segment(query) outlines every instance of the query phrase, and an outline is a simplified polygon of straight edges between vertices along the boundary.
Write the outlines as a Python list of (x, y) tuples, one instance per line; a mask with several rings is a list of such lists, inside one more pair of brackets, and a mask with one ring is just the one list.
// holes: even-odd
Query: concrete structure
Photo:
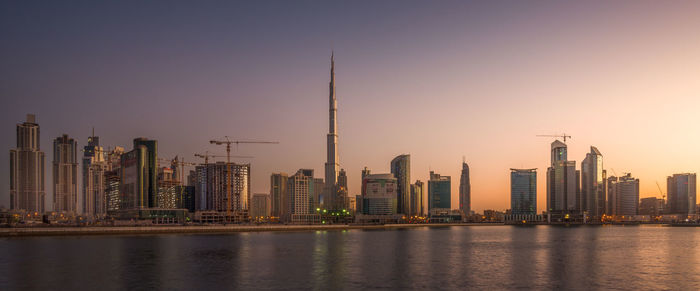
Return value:
[(362, 209), (362, 213), (366, 215), (396, 215), (398, 212), (398, 201), (396, 193), (397, 187), (397, 180), (393, 174), (388, 173), (386, 174), (372, 174), (363, 178), (362, 183), (362, 198), (363, 202)]
[(412, 208), (415, 212), (410, 215), (414, 216), (423, 216), (425, 213), (423, 205), (424, 189), (424, 183), (419, 180), (416, 180), (415, 184), (411, 184), (411, 203), (414, 207)]
[[(231, 215), (246, 216), (249, 214), (249, 202), (251, 197), (250, 188), (250, 164), (241, 164), (221, 162), (202, 164), (195, 168), (196, 177), (195, 194), (195, 209), (200, 210), (231, 211)], [(231, 198), (229, 202), (229, 190)]]
[(334, 56), (332, 53), (331, 60), (331, 64), (329, 90), (329, 132), (327, 135), (327, 160), (325, 164), (325, 187), (323, 192), (326, 197), (326, 208), (338, 209), (337, 188), (338, 173), (340, 168), (338, 154), (337, 152), (338, 148), (337, 119), (337, 101), (335, 91), (334, 62)]
[(444, 209), (451, 210), (451, 176), (442, 176), (431, 171), (430, 172), (430, 179), (428, 182), (428, 212), (432, 211), (436, 209)]
[(460, 177), (459, 196), (459, 204), (460, 209), (465, 216), (469, 216), (471, 213), (471, 195), (470, 174), (469, 167), (467, 163), (463, 161), (462, 165), (462, 169)]
[(82, 199), (82, 213), (89, 217), (102, 217), (106, 215), (107, 209), (107, 199), (105, 193), (107, 186), (105, 173), (108, 168), (108, 164), (105, 158), (105, 153), (99, 142), (99, 137), (95, 136), (93, 131), (92, 136), (88, 137), (88, 144), (83, 148)]
[(390, 166), (391, 172), (397, 180), (397, 187), (396, 191), (397, 197), (397, 212), (402, 214), (409, 215), (415, 212), (411, 203), (410, 194), (411, 185), (410, 174), (410, 155), (404, 154), (396, 157), (391, 161)]
[(588, 214), (591, 220), (595, 220), (599, 221), (605, 213), (606, 199), (606, 172), (603, 168), (603, 157), (599, 150), (591, 145), (590, 150), (581, 164), (581, 192), (582, 210)]
[[(537, 215), (537, 174), (536, 169), (515, 169), (511, 168), (511, 177), (510, 181), (511, 185), (511, 213), (517, 215)], [(518, 218), (523, 216), (514, 216)]]
[(667, 177), (668, 206), (669, 214), (690, 215), (696, 214), (696, 173), (682, 173), (680, 174), (675, 174), (672, 176)]
[(625, 174), (627, 175), (618, 178), (613, 176), (607, 179), (609, 206), (608, 214), (616, 216), (633, 216), (638, 214), (639, 200), (639, 180), (632, 177), (630, 173)]
[(308, 222), (310, 215), (315, 213), (312, 209), (312, 196), (315, 191), (314, 171), (311, 169), (299, 169), (296, 173), (288, 178), (287, 189), (287, 212), (284, 218), (285, 221), (296, 223)]
[(40, 149), (40, 130), (34, 114), (27, 114), (26, 121), (16, 126), (16, 148), (10, 150), (10, 208), (13, 210), (24, 210), (30, 212), (43, 213), (45, 210), (45, 184), (44, 180), (45, 168), (45, 155)]
[(270, 208), (271, 204), (269, 195), (264, 193), (258, 193), (253, 195), (252, 200), (251, 217), (256, 218), (265, 218), (270, 216)]
[(567, 145), (556, 139), (551, 145), (551, 165), (547, 170), (547, 211), (554, 220), (560, 220), (573, 214), (579, 215), (580, 211), (580, 191), (578, 190), (579, 178), (577, 174), (575, 161), (567, 161)]
[(279, 218), (283, 217), (287, 213), (286, 209), (287, 205), (286, 199), (287, 191), (288, 175), (285, 173), (273, 173), (271, 176), (270, 187), (271, 209), (271, 216)]
[(65, 212), (75, 214), (79, 213), (80, 208), (78, 204), (77, 185), (77, 180), (78, 176), (77, 171), (77, 142), (70, 138), (65, 134), (55, 139), (54, 138), (53, 155), (54, 153), (53, 162), (53, 210), (57, 212)]

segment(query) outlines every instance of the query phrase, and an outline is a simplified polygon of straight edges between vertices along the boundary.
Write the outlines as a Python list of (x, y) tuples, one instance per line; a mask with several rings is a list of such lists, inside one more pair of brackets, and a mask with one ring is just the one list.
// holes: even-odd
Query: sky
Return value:
[(192, 154), (207, 151), (225, 155), (225, 148), (209, 144), (209, 140), (224, 137), (280, 141), (278, 145), (240, 145), (233, 154), (255, 156), (235, 161), (251, 163), (253, 193), (269, 193), (269, 174), (311, 168), (323, 178), (328, 114), (328, 88), (331, 50), (335, 52), (340, 164), (348, 172), (350, 196), (360, 194), (360, 173), (365, 165), (375, 173), (388, 173), (391, 159), (400, 154), (411, 154), (411, 180), (427, 181), (430, 170), (452, 177), (452, 206), (457, 209), (460, 165), (464, 156), (471, 169), (472, 209), (510, 209), (510, 168), (538, 168), (538, 211), (545, 209), (545, 182), (552, 139), (537, 134), (569, 133), (569, 159), (581, 163), (592, 144), (602, 152), (607, 173), (630, 173), (640, 179), (640, 197), (661, 196), (656, 183), (666, 192), (665, 177), (674, 173), (697, 172), (700, 167), (700, 100), (700, 1), (684, 1), (196, 1), (0, 1), (0, 134), (1, 138), (0, 173), (0, 205), (9, 206), (9, 150), (15, 146), (15, 126), (34, 112), (41, 127), (41, 148), (46, 154), (47, 207), (53, 202), (51, 184), (52, 140), (64, 133), (76, 138), (81, 149), (94, 127), (103, 147), (123, 146), (131, 150), (133, 138), (141, 136), (159, 140), (159, 157), (185, 156), (185, 161), (198, 162)]

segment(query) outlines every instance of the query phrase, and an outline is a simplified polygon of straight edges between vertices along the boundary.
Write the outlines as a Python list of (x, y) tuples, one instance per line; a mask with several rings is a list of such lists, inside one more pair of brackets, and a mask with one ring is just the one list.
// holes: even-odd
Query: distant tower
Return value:
[(331, 61), (331, 65), (329, 89), (329, 132), (327, 135), (327, 161), (325, 165), (325, 196), (326, 205), (333, 209), (338, 207), (336, 188), (339, 169), (340, 168), (337, 150), (338, 137), (337, 130), (337, 103), (335, 91), (334, 62), (334, 55), (332, 52)]
[(411, 181), (410, 178), (410, 155), (405, 154), (395, 157), (390, 164), (391, 172), (397, 180), (397, 188), (396, 190), (398, 207), (396, 212), (407, 215), (413, 215), (415, 211), (413, 211), (410, 198)]
[(515, 169), (511, 168), (511, 208), (512, 214), (521, 215), (533, 215), (537, 214), (537, 189), (536, 182), (537, 180), (536, 169)]
[(16, 125), (16, 148), (10, 150), (10, 208), (13, 210), (24, 210), (31, 212), (43, 213), (45, 210), (44, 164), (45, 158), (44, 152), (40, 151), (40, 135), (39, 126), (36, 122), (36, 117), (32, 114), (27, 114), (26, 122)]
[(605, 212), (606, 200), (606, 188), (605, 184), (606, 180), (605, 173), (603, 169), (603, 157), (599, 150), (595, 147), (591, 145), (590, 150), (581, 164), (581, 192), (582, 210), (588, 212), (592, 219), (599, 221)]
[(567, 161), (567, 145), (559, 140), (555, 140), (551, 145), (551, 165), (547, 170), (547, 211), (551, 214), (553, 219), (560, 219), (560, 217), (566, 217), (567, 214), (574, 214), (580, 211), (580, 201), (579, 197), (580, 191), (576, 189), (579, 182), (577, 175), (575, 161)]
[(462, 164), (462, 169), (460, 178), (459, 197), (460, 210), (462, 211), (464, 215), (470, 215), (471, 209), (471, 196), (470, 177), (470, 173), (468, 164), (464, 160)]
[(83, 199), (82, 208), (82, 213), (90, 217), (106, 215), (107, 201), (105, 194), (106, 185), (105, 184), (105, 173), (108, 168), (108, 164), (105, 158), (105, 154), (102, 147), (99, 144), (99, 137), (95, 136), (93, 131), (92, 136), (88, 137), (88, 144), (84, 147), (83, 154), (83, 184), (82, 195)]
[(54, 140), (53, 177), (53, 185), (54, 211), (59, 212), (77, 213), (79, 210), (77, 196), (77, 142), (65, 134)]

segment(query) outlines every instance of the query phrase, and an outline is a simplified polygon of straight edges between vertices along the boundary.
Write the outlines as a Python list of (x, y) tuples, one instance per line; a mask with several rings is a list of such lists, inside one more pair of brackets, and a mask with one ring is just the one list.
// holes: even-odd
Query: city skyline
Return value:
[[(461, 23), (457, 11), (438, 21), (433, 16), (449, 8), (399, 7), (393, 14), (405, 28), (383, 21), (379, 15), (369, 15), (368, 23), (382, 29), (371, 31), (369, 27), (351, 28), (357, 22), (344, 17), (350, 24), (333, 22), (329, 31), (311, 30), (291, 36), (311, 40), (307, 47), (295, 38), (285, 38), (280, 48), (268, 48), (276, 42), (266, 38), (242, 48), (230, 42), (214, 40), (226, 30), (212, 28), (221, 21), (224, 27), (257, 23), (249, 17), (228, 21), (221, 15), (204, 24), (215, 37), (202, 36), (199, 48), (181, 43), (173, 49), (174, 31), (146, 21), (147, 16), (134, 13), (139, 25), (122, 29), (110, 25), (119, 17), (132, 14), (124, 10), (108, 13), (103, 5), (91, 7), (107, 16), (102, 24), (86, 31), (87, 36), (76, 33), (81, 25), (92, 22), (89, 17), (79, 15), (71, 22), (64, 18), (69, 11), (60, 9), (35, 25), (28, 22), (32, 15), (26, 8), (3, 3), (3, 24), (2, 39), (8, 46), (0, 49), (5, 65), (0, 70), (3, 79), (1, 129), (6, 153), (0, 160), (7, 166), (16, 124), (23, 122), (26, 113), (36, 114), (41, 130), (41, 151), (49, 152), (52, 139), (65, 133), (77, 141), (77, 148), (85, 147), (93, 126), (105, 149), (121, 146), (130, 149), (133, 138), (142, 136), (159, 141), (159, 158), (185, 157), (186, 161), (201, 162), (191, 155), (208, 150), (222, 155), (221, 148), (207, 144), (210, 139), (228, 135), (240, 138), (279, 140), (275, 148), (240, 147), (236, 153), (254, 155), (254, 159), (237, 161), (251, 164), (251, 193), (269, 193), (270, 173), (295, 173), (297, 169), (313, 169), (319, 178), (326, 160), (328, 57), (335, 50), (339, 110), (338, 119), (340, 168), (347, 170), (349, 196), (360, 194), (360, 171), (365, 166), (377, 173), (388, 173), (391, 159), (403, 153), (411, 155), (411, 180), (428, 181), (430, 169), (445, 176), (459, 177), (462, 155), (470, 166), (472, 210), (510, 208), (509, 168), (543, 168), (537, 179), (538, 213), (545, 209), (546, 177), (551, 139), (538, 138), (534, 135), (566, 132), (574, 137), (568, 143), (568, 160), (580, 165), (592, 145), (604, 153), (607, 174), (633, 172), (640, 185), (640, 197), (661, 197), (656, 185), (675, 173), (698, 172), (700, 135), (694, 127), (700, 120), (692, 111), (698, 103), (700, 60), (691, 53), (700, 49), (700, 40), (691, 28), (700, 21), (679, 7), (655, 7), (668, 13), (648, 14), (654, 4), (625, 7), (630, 19), (614, 21), (611, 13), (620, 12), (623, 6), (562, 4), (563, 14), (572, 18), (562, 24), (598, 46), (579, 48), (578, 38), (552, 28), (542, 35), (541, 43), (527, 45), (525, 37), (535, 37), (555, 17), (519, 3), (506, 8), (495, 4), (472, 4), (492, 14), (510, 16), (510, 22), (500, 24), (479, 18)], [(109, 51), (100, 34), (110, 32), (134, 32), (138, 28), (149, 28), (134, 38), (166, 35), (151, 42), (124, 44), (126, 52)], [(409, 42), (412, 16), (420, 18), (419, 24), (437, 28), (452, 23), (466, 30), (437, 33), (425, 46)], [(0, 204), (9, 207), (9, 167), (0, 168)], [(166, 24), (182, 14), (198, 19), (196, 12), (170, 11), (156, 22)], [(278, 22), (256, 28), (276, 36), (289, 31)], [(611, 9), (588, 27), (579, 26), (602, 6)], [(459, 183), (451, 183), (451, 206), (459, 205)], [(352, 40), (365, 36), (377, 41), (374, 46), (353, 44)], [(317, 15), (297, 27), (316, 26), (326, 18)], [(543, 20), (520, 27), (523, 17), (543, 16)], [(51, 23), (66, 31), (50, 33), (40, 29)], [(46, 209), (53, 205), (52, 187), (46, 187)], [(504, 48), (515, 43), (526, 44), (519, 54)], [(480, 24), (493, 30), (490, 34), (466, 24)], [(499, 42), (502, 47), (489, 54), (484, 48)], [(26, 31), (37, 31), (35, 40), (22, 38)], [(267, 11), (257, 11), (265, 19), (280, 15)], [(59, 44), (51, 50), (41, 48), (53, 40)], [(588, 118), (580, 113), (596, 109), (598, 114)], [(377, 11), (389, 11), (390, 5), (378, 4)], [(44, 185), (51, 185), (52, 175), (47, 171)], [(350, 17), (360, 14), (349, 3)], [(115, 40), (131, 40), (128, 36), (112, 35)], [(645, 42), (663, 35), (665, 42)], [(48, 171), (52, 159), (50, 155), (43, 164)], [(320, 10), (338, 9), (332, 5), (321, 5)], [(524, 9), (522, 16), (512, 14), (516, 8)], [(48, 13), (50, 6), (31, 13)], [(219, 59), (204, 55), (216, 51)], [(253, 54), (258, 45), (267, 49)], [(621, 35), (627, 38), (617, 41), (612, 37)], [(83, 182), (79, 174), (78, 193)], [(603, 33), (611, 26), (613, 34)], [(524, 76), (531, 69), (534, 76)]]

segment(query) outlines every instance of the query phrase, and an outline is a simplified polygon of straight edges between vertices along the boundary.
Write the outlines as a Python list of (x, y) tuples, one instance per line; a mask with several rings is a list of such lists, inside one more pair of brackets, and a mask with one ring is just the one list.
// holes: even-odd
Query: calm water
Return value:
[(651, 289), (700, 290), (700, 228), (680, 228), (649, 226), (570, 227), (548, 227), (477, 226), (473, 227), (449, 227), (383, 230), (367, 230), (207, 235), (110, 236), (15, 238), (0, 240), (0, 290), (29, 289), (210, 289), (258, 290), (263, 289), (569, 289)]

